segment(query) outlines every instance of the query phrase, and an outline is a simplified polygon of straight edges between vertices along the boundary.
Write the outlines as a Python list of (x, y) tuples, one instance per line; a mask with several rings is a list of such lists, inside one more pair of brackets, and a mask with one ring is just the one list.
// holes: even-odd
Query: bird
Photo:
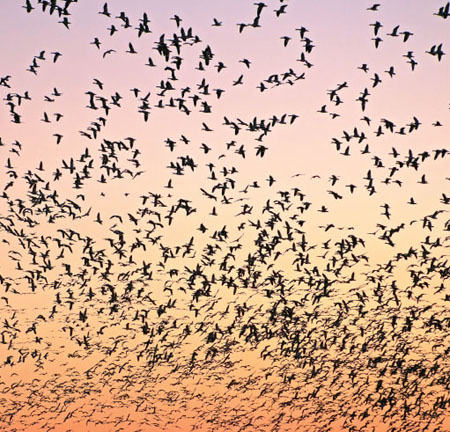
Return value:
[(441, 44), (432, 46), (429, 51), (427, 51), (425, 52), (431, 55), (436, 56), (437, 56), (439, 63), (441, 60), (443, 55), (445, 55), (445, 54), (442, 50), (442, 42)]
[(243, 83), (243, 74), (242, 74), (234, 81), (233, 82), (233, 86), (240, 85), (244, 84)]
[(99, 48), (100, 50), (100, 47), (101, 43), (97, 37), (95, 37), (93, 42), (90, 42), (90, 44), (92, 44), (96, 46), (98, 50)]
[(291, 39), (291, 37), (287, 36), (281, 36), (283, 37), (279, 38), (283, 40), (283, 46), (286, 47)]
[(376, 21), (376, 22), (369, 25), (374, 27), (374, 35), (377, 36), (380, 29), (381, 28), (383, 27), (383, 23), (382, 25), (379, 21)]
[(376, 3), (374, 4), (368, 8), (367, 9), (367, 10), (372, 11), (378, 11), (380, 6), (382, 5), (380, 4)]
[(277, 17), (280, 17), (281, 14), (285, 14), (286, 13), (286, 9), (288, 5), (286, 4), (282, 4), (279, 8), (274, 10), (275, 13)]
[(439, 8), (438, 12), (433, 14), (434, 15), (438, 16), (444, 19), (447, 19), (450, 15), (450, 2), (446, 2), (448, 3), (446, 5)]
[(57, 63), (55, 62), (63, 55), (59, 52), (55, 51), (56, 52), (51, 52), (51, 53), (53, 56), (53, 63)]
[(380, 44), (380, 43), (384, 40), (379, 37), (375, 37), (377, 38), (372, 38), (372, 40), (373, 40), (375, 44), (375, 48), (378, 48)]
[(239, 60), (239, 62), (244, 64), (247, 68), (250, 68), (251, 61), (247, 60), (249, 59), (243, 58), (245, 59)]
[(365, 64), (362, 64), (362, 65), (357, 68), (360, 69), (367, 73), (369, 69), (367, 65), (368, 64), (363, 63)]
[(396, 25), (391, 32), (392, 33), (387, 33), (388, 36), (394, 37), (398, 37), (399, 35), (398, 31), (400, 26), (398, 25)]
[(104, 3), (102, 11), (98, 12), (98, 13), (106, 16), (107, 17), (111, 17), (111, 15), (108, 9), (108, 4), (106, 3)]
[(104, 58), (109, 54), (113, 54), (111, 53), (117, 52), (113, 49), (108, 49), (110, 50), (106, 50), (103, 54), (103, 58)]
[(388, 70), (384, 72), (387, 73), (392, 79), (395, 74), (396, 76), (396, 74), (394, 70), (394, 66), (390, 66)]
[(31, 3), (30, 0), (26, 0), (26, 2), (24, 6), (21, 6), (26, 9), (27, 13), (31, 13), (34, 9), (34, 8)]
[(131, 42), (129, 42), (128, 47), (129, 47), (127, 51), (125, 52), (132, 54), (137, 54), (137, 53), (134, 48)]
[(60, 144), (60, 143), (62, 139), (63, 135), (56, 133), (52, 135), (56, 137), (56, 144)]
[(172, 18), (169, 19), (176, 21), (175, 22), (177, 27), (179, 27), (181, 22), (182, 22), (182, 20), (179, 16), (175, 14)]

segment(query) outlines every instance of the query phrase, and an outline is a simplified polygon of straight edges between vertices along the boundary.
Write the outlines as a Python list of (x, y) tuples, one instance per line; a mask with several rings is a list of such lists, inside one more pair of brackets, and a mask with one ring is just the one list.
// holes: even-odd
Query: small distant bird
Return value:
[(288, 44), (288, 42), (292, 39), (288, 36), (283, 36), (279, 38), (283, 40), (283, 45), (285, 48)]
[(380, 43), (384, 40), (379, 37), (375, 37), (377, 38), (372, 38), (372, 39), (375, 43), (375, 48), (378, 48), (380, 44)]
[(395, 71), (394, 70), (394, 66), (390, 66), (390, 68), (384, 72), (387, 73), (391, 78), (395, 75), (396, 75)]
[(432, 46), (429, 51), (427, 51), (425, 52), (431, 55), (436, 56), (438, 57), (438, 61), (441, 61), (442, 56), (445, 55), (445, 54), (442, 49), (442, 42), (441, 44)]
[(51, 53), (53, 56), (53, 63), (57, 63), (56, 62), (60, 56), (61, 56), (63, 55), (59, 52), (53, 52)]
[(129, 45), (129, 49), (125, 52), (128, 53), (133, 54), (137, 54), (137, 52), (134, 48), (131, 42), (129, 42), (128, 47)]
[(90, 42), (90, 44), (92, 44), (96, 46), (98, 50), (99, 48), (100, 50), (100, 47), (101, 43), (97, 37), (95, 37), (93, 42)]
[(243, 83), (243, 74), (241, 74), (238, 78), (237, 80), (233, 81), (233, 86), (240, 85), (244, 84)]
[(244, 58), (244, 59), (238, 61), (241, 63), (246, 64), (244, 65), (248, 68), (250, 68), (251, 61), (247, 60), (249, 59)]
[(446, 2), (448, 3), (446, 5), (439, 8), (438, 12), (433, 14), (434, 15), (438, 16), (444, 19), (447, 19), (450, 15), (450, 2)]
[(31, 3), (30, 0), (26, 0), (26, 2), (25, 6), (21, 6), (26, 9), (27, 13), (31, 13), (34, 8)]
[(97, 13), (107, 16), (108, 17), (112, 16), (108, 10), (108, 4), (106, 3), (104, 3), (103, 8), (103, 10)]
[(103, 53), (103, 58), (107, 57), (106, 56), (106, 55), (116, 52), (114, 49), (110, 49), (106, 51)]
[(69, 27), (71, 23), (69, 21), (67, 17), (66, 16), (60, 21), (57, 22), (60, 23), (64, 25), (67, 29), (70, 29), (70, 27)]
[(369, 70), (368, 65), (364, 63), (363, 65), (362, 63), (362, 65), (358, 67), (358, 69), (363, 70), (366, 74)]
[(286, 13), (286, 9), (288, 5), (287, 4), (283, 4), (279, 9), (275, 9), (274, 11), (277, 17), (280, 17), (280, 15)]
[(181, 22), (182, 22), (182, 19), (177, 15), (175, 15), (171, 18), (170, 19), (175, 21), (176, 22), (176, 26), (179, 27)]
[(413, 36), (413, 33), (408, 31), (404, 31), (399, 33), (403, 35), (403, 42), (407, 42), (408, 39), (412, 36)]
[(380, 28), (384, 26), (378, 21), (377, 21), (374, 23), (369, 25), (374, 27), (374, 35), (377, 36)]
[(60, 143), (62, 139), (63, 135), (56, 133), (52, 135), (56, 137), (56, 144), (60, 144)]
[(378, 9), (380, 6), (380, 4), (376, 4), (378, 3), (374, 4), (371, 7), (367, 8), (367, 10), (372, 11), (378, 11)]

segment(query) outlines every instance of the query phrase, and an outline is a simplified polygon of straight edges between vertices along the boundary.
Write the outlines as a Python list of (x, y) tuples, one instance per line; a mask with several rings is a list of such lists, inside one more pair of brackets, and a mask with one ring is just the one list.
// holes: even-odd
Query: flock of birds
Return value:
[[(142, 67), (160, 71), (164, 77), (150, 91), (132, 87), (129, 94), (108, 93), (107, 77), (94, 77), (84, 95), (91, 122), (78, 131), (76, 146), (71, 138), (71, 154), (56, 165), (42, 158), (32, 169), (22, 156), (32, 143), (0, 137), (0, 151), (3, 156), (0, 203), (0, 430), (62, 430), (173, 430), (450, 431), (450, 268), (448, 250), (450, 243), (450, 178), (441, 178), (447, 188), (423, 207), (418, 197), (402, 195), (403, 214), (390, 198), (400, 190), (430, 190), (450, 156), (450, 148), (432, 143), (428, 150), (419, 151), (409, 144), (422, 130), (446, 127), (444, 118), (425, 125), (414, 113), (407, 123), (371, 115), (371, 98), (385, 81), (402, 77), (397, 64), (388, 65), (384, 72), (373, 72), (370, 63), (355, 64), (363, 84), (355, 101), (347, 98), (350, 80), (338, 83), (326, 93), (327, 101), (312, 114), (333, 124), (346, 114), (341, 105), (355, 104), (361, 118), (330, 139), (329, 150), (344, 163), (353, 158), (366, 169), (364, 176), (354, 183), (338, 173), (296, 173), (283, 176), (266, 172), (247, 181), (242, 173), (275, 155), (272, 138), (281, 130), (300, 128), (303, 112), (274, 113), (271, 117), (251, 114), (246, 119), (226, 114), (219, 126), (212, 115), (238, 86), (250, 85), (263, 97), (287, 85), (294, 91), (313, 74), (316, 48), (313, 26), (295, 28), (296, 37), (281, 36), (280, 50), (297, 43), (300, 53), (293, 68), (281, 69), (252, 84), (245, 74), (255, 66), (248, 57), (226, 65), (208, 42), (178, 14), (171, 18), (163, 35), (151, 30), (151, 13), (143, 13), (137, 22), (105, 2), (99, 11), (109, 39), (94, 36), (85, 49), (98, 51), (101, 63), (121, 53), (111, 42), (117, 33), (129, 32), (126, 55), (142, 57)], [(152, 162), (138, 137), (110, 138), (111, 117), (127, 107), (131, 99), (134, 115), (146, 126), (158, 110), (189, 117), (192, 127), (210, 139), (209, 144), (171, 131), (160, 146), (169, 159), (161, 189), (144, 180)], [(398, 25), (386, 32), (379, 16), (383, 4), (360, 6), (373, 20), (370, 26), (374, 49), (382, 51), (389, 38), (399, 38), (408, 48), (401, 60), (414, 75), (424, 55), (445, 66), (444, 42), (436, 41), (425, 53), (410, 50), (419, 32)], [(32, 90), (18, 90), (13, 75), (0, 76), (0, 89), (11, 134), (30, 123), (26, 107), (35, 101)], [(282, 20), (292, 7), (287, 0), (254, 3), (254, 16), (230, 28), (241, 37), (263, 27), (267, 19)], [(47, 14), (71, 32), (78, 0), (25, 0), (24, 14)], [(52, 112), (51, 105), (64, 96), (65, 89), (55, 88), (43, 98), (48, 107), (39, 120), (52, 129), (53, 146), (64, 146), (67, 140), (59, 127), (65, 112)], [(65, 52), (38, 50), (26, 69), (30, 80), (39, 80), (41, 63), (67, 61)], [(368, 233), (358, 199), (379, 208)], [(338, 209), (347, 204), (361, 215), (355, 224), (341, 222)], [(193, 63), (200, 81), (180, 87), (180, 77)], [(209, 79), (232, 67), (239, 70), (231, 82)], [(449, 3), (429, 13), (433, 20), (450, 18)], [(141, 37), (152, 41), (151, 57), (137, 49)], [(385, 152), (378, 143), (388, 138), (403, 143)], [(122, 188), (126, 191), (114, 206), (106, 200)], [(232, 136), (225, 145), (211, 144), (220, 134)], [(220, 18), (211, 17), (211, 28), (230, 25)], [(376, 259), (376, 250), (384, 250), (383, 259)], [(408, 209), (419, 208), (417, 218)]]

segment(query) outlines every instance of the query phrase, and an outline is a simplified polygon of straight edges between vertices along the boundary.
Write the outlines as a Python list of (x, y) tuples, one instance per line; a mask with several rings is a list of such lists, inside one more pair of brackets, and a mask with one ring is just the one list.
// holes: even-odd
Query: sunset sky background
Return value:
[[(107, 1), (110, 17), (100, 14), (105, 1), (50, 2), (43, 11), (42, 3), (7, 0), (0, 4), (1, 59), (0, 152), (2, 156), (0, 214), (0, 393), (2, 430), (182, 431), (295, 430), (450, 430), (449, 405), (450, 287), (447, 273), (450, 232), (449, 59), (427, 53), (441, 44), (444, 54), (450, 45), (449, 19), (437, 15), (444, 2), (409, 0), (371, 2), (358, 0), (309, 2), (267, 0), (259, 19), (260, 27), (251, 26), (259, 7), (252, 1)], [(162, 39), (170, 50), (167, 61), (156, 49)], [(146, 13), (150, 32), (137, 35)], [(267, 134), (248, 125), (272, 124)], [(379, 22), (379, 48), (375, 48), (375, 22)], [(131, 22), (127, 29), (119, 16), (123, 13)], [(180, 34), (190, 30), (194, 36), (183, 41)], [(365, 110), (358, 98), (368, 92)], [(70, 15), (57, 15), (66, 3)], [(172, 41), (181, 40), (179, 54)], [(173, 90), (161, 90), (169, 81)], [(208, 65), (205, 49), (212, 54)], [(264, 145), (264, 157), (256, 152)]]

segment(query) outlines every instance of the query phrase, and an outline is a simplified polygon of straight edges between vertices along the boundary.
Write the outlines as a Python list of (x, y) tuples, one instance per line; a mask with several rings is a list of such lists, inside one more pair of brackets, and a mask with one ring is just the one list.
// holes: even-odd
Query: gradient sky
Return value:
[[(450, 430), (448, 378), (450, 320), (448, 270), (450, 179), (448, 55), (430, 55), (433, 46), (450, 49), (449, 19), (437, 15), (443, 1), (397, 0), (371, 9), (373, 2), (356, 0), (311, 2), (267, 0), (259, 20), (260, 27), (251, 27), (258, 6), (254, 1), (107, 1), (111, 17), (102, 15), (104, 1), (79, 0), (69, 5), (69, 30), (60, 22), (64, 18), (33, 0), (30, 14), (22, 1), (6, 0), (0, 3), (1, 78), (0, 130), (2, 166), (0, 170), (0, 318), (0, 401), (5, 408), (0, 415), (0, 430), (185, 431), (296, 430)], [(178, 71), (174, 35), (191, 30), (194, 37), (181, 44)], [(172, 50), (167, 61), (155, 50), (160, 39)], [(138, 37), (137, 27), (146, 13), (150, 32)], [(188, 157), (194, 162), (177, 175), (172, 167)], [(266, 135), (249, 124), (272, 124)], [(131, 21), (128, 29), (118, 17), (123, 12)], [(161, 91), (161, 83), (170, 82), (174, 90)], [(182, 98), (190, 114), (176, 107)], [(368, 92), (365, 110), (358, 97)], [(204, 57), (205, 49), (213, 54), (208, 66)], [(256, 154), (259, 145), (265, 146), (264, 158)], [(375, 22), (381, 40), (375, 48)], [(308, 29), (302, 40), (298, 29)], [(137, 53), (127, 53), (130, 42)], [(62, 53), (54, 63), (52, 52)], [(150, 56), (156, 67), (146, 65)]]

